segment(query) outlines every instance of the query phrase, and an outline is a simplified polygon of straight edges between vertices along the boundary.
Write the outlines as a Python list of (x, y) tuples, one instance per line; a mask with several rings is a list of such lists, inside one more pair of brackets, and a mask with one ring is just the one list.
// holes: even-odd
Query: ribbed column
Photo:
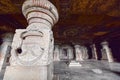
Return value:
[(105, 53), (107, 54), (108, 62), (114, 62), (113, 56), (110, 48), (109, 49), (109, 45), (107, 41), (105, 41), (101, 43), (102, 46)]

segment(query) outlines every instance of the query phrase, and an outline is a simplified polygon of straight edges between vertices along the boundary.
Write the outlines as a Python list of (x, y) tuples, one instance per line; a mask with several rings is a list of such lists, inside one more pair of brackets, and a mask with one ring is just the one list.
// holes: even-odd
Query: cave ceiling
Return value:
[[(90, 43), (96, 40), (101, 39), (109, 39), (116, 36), (120, 37), (120, 0), (49, 0), (57, 7), (59, 14), (60, 18), (58, 23), (53, 27), (53, 30), (56, 44), (57, 43)], [(27, 24), (27, 22), (23, 15), (21, 11), (24, 0), (0, 0), (0, 32), (1, 34), (7, 32), (14, 32), (16, 28), (17, 29), (22, 28), (26, 28)]]

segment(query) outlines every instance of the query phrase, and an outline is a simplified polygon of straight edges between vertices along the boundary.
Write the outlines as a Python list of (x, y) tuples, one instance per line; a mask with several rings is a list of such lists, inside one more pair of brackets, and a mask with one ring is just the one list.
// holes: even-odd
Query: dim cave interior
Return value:
[(0, 80), (120, 80), (120, 0), (0, 0)]

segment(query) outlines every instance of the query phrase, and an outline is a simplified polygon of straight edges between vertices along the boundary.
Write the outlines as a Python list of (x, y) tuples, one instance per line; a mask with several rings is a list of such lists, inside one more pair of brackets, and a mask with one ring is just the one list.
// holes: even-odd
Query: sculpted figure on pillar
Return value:
[(53, 34), (52, 29), (51, 31), (53, 25), (58, 21), (58, 14), (57, 10), (54, 5), (47, 0), (26, 0), (23, 5), (22, 10), (23, 13), (28, 22), (29, 25), (28, 25), (27, 29), (21, 30), (16, 30), (16, 33), (13, 40), (12, 48), (11, 55), (12, 53), (11, 60), (11, 65), (23, 65), (27, 66), (34, 65), (46, 65), (51, 63), (53, 58), (53, 47), (54, 41)]

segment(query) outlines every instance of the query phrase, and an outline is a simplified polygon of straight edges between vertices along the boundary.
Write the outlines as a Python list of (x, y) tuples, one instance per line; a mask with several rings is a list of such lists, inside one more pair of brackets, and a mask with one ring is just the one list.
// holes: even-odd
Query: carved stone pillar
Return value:
[(72, 60), (73, 58), (73, 50), (71, 46), (67, 45), (62, 45), (60, 51), (60, 58), (64, 60)]
[(99, 60), (98, 59), (97, 50), (95, 44), (94, 44), (92, 45), (91, 46), (92, 51), (92, 55), (93, 59)]
[(54, 61), (60, 61), (60, 46), (59, 45), (55, 45), (54, 54)]
[(102, 60), (108, 60), (107, 56), (106, 51), (105, 49), (101, 49), (102, 56)]
[(84, 60), (88, 59), (88, 51), (86, 47), (85, 46), (81, 46), (80, 50), (81, 48), (82, 50), (83, 58)]
[(82, 49), (79, 48), (82, 46), (78, 45), (75, 45), (75, 49), (76, 61), (83, 61), (83, 58)]
[(69, 51), (68, 55), (69, 53), (69, 58), (71, 61), (74, 57), (73, 53), (73, 49), (70, 45), (68, 49), (69, 50), (68, 53)]
[(75, 60), (71, 60), (71, 63), (70, 61), (69, 67), (81, 67), (82, 66), (79, 61), (83, 61), (82, 50), (80, 49), (80, 45), (76, 45), (74, 46), (75, 48), (75, 58), (76, 56)]
[(102, 47), (103, 47), (104, 53), (106, 53), (107, 54), (108, 62), (114, 62), (114, 61), (111, 50), (109, 47), (109, 45), (107, 41), (105, 41), (101, 43)]
[[(10, 53), (9, 55), (11, 48), (11, 46), (13, 38), (13, 33), (6, 33), (2, 35), (2, 43), (0, 47), (1, 47), (0, 50), (0, 73), (2, 69), (2, 68), (7, 65), (6, 62), (7, 64), (7, 60), (10, 56)], [(9, 62), (8, 61), (8, 63), (9, 63)]]
[(29, 26), (25, 29), (21, 29), (16, 30), (16, 33), (14, 37), (12, 45), (11, 56), (10, 67), (7, 68), (6, 71), (5, 75), (4, 80), (52, 80), (53, 78), (53, 56), (54, 40), (53, 36), (52, 27), (58, 20), (58, 14), (57, 10), (54, 5), (47, 0), (26, 0), (23, 5), (22, 10), (23, 13), (28, 22)]

